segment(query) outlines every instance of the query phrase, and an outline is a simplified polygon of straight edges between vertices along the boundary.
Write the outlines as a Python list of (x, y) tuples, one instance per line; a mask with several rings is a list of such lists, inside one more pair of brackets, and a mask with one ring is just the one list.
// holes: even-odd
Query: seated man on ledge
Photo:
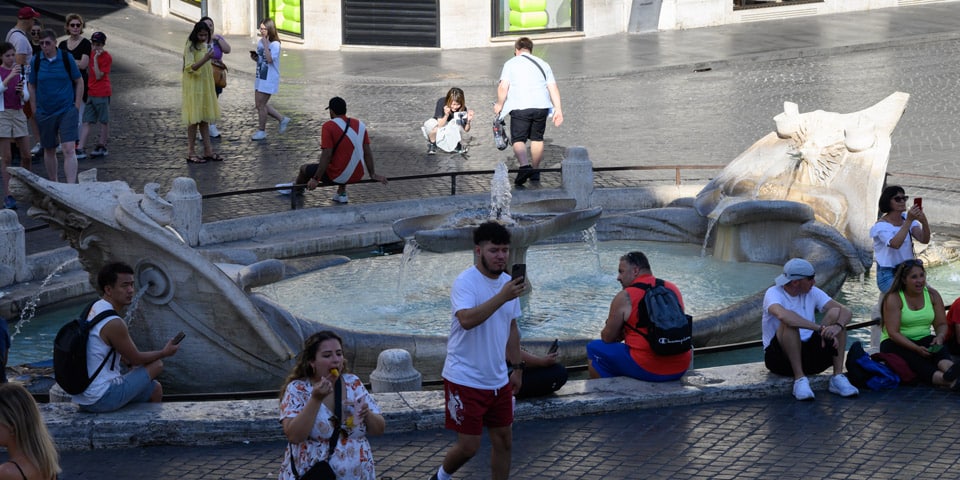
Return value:
[[(859, 395), (859, 390), (851, 384), (843, 373), (844, 351), (846, 344), (846, 326), (851, 320), (852, 312), (815, 286), (815, 269), (806, 259), (792, 258), (784, 266), (783, 273), (775, 279), (776, 285), (767, 289), (763, 303), (762, 326), (762, 337), (765, 365), (773, 373), (794, 378), (793, 394), (797, 400), (813, 400), (814, 395), (806, 376), (823, 372), (832, 364), (834, 374), (830, 380), (829, 391), (840, 396), (849, 397)], [(820, 324), (816, 323), (815, 311), (823, 312), (823, 317)]]
[[(657, 280), (652, 274), (648, 259), (642, 252), (633, 251), (620, 258), (617, 279), (624, 288), (613, 299), (605, 325), (601, 332), (601, 339), (592, 341), (586, 345), (590, 378), (625, 376), (652, 382), (662, 382), (680, 379), (685, 374), (691, 363), (692, 350), (674, 355), (656, 355), (641, 332), (646, 331), (646, 327), (638, 326), (640, 319), (639, 309), (646, 309), (642, 305), (645, 289), (631, 286), (636, 283), (654, 285)], [(682, 308), (683, 302), (679, 289), (673, 283), (664, 281), (664, 286), (674, 292)]]

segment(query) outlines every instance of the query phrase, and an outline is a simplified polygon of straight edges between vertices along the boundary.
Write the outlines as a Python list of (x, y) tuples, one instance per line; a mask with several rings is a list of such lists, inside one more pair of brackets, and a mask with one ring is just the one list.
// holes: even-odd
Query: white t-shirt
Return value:
[(488, 300), (499, 292), (505, 283), (511, 280), (508, 274), (502, 273), (498, 279), (491, 279), (483, 275), (476, 267), (472, 266), (460, 274), (454, 282), (451, 291), (452, 313), (450, 334), (448, 340), (447, 353), (442, 374), (443, 378), (457, 384), (479, 389), (499, 389), (508, 383), (508, 373), (506, 365), (506, 346), (510, 331), (511, 322), (521, 315), (519, 299), (510, 300), (493, 313), (486, 321), (469, 330), (463, 329), (455, 315), (458, 311), (476, 307)]
[[(879, 267), (895, 267), (904, 261), (914, 258), (912, 239), (912, 233), (913, 229), (918, 227), (922, 229), (922, 225), (919, 221), (915, 220), (911, 223), (910, 231), (899, 248), (895, 249), (889, 246), (889, 242), (897, 233), (902, 228), (881, 220), (871, 227), (870, 234), (873, 240), (874, 255)], [(906, 213), (904, 213), (902, 218), (906, 219)]]
[[(762, 324), (762, 340), (764, 350), (768, 347), (780, 325), (780, 320), (769, 312), (769, 308), (773, 305), (779, 304), (780, 306), (797, 314), (804, 319), (816, 322), (815, 312), (823, 310), (824, 306), (832, 300), (830, 296), (816, 286), (812, 287), (809, 292), (795, 297), (788, 294), (782, 287), (772, 286), (766, 290), (763, 303)], [(801, 341), (806, 341), (812, 336), (813, 330), (799, 328)]]
[[(118, 352), (106, 365), (83, 393), (72, 396), (73, 402), (82, 405), (90, 405), (96, 403), (106, 392), (112, 380), (121, 376)], [(90, 330), (87, 348), (87, 363), (88, 375), (93, 375), (111, 349), (103, 340), (100, 335), (101, 330), (110, 321), (124, 321), (118, 316), (111, 316), (99, 322)], [(114, 308), (108, 301), (101, 299), (94, 303), (89, 313), (87, 320), (91, 320), (99, 313)]]
[[(546, 84), (557, 84), (551, 68), (546, 62), (532, 55), (526, 53), (516, 56), (506, 62), (503, 67), (499, 80), (509, 82), (509, 88), (506, 101), (500, 115), (505, 117), (510, 111), (534, 108), (549, 108), (553, 107)], [(542, 73), (533, 62), (535, 62), (542, 68)]]
[(269, 45), (272, 62), (268, 64), (264, 58), (263, 44), (258, 41), (257, 48), (258, 59), (257, 66), (257, 70), (255, 74), (255, 91), (273, 95), (279, 91), (280, 77), (280, 59), (281, 45), (279, 41), (272, 41)]

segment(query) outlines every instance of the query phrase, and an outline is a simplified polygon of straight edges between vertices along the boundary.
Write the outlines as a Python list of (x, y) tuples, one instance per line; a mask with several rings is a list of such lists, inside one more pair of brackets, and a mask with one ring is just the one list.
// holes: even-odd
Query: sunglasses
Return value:
[(82, 24), (80, 23), (71, 23), (67, 26), (72, 27), (82, 27)]
[(31, 30), (30, 34), (33, 36), (38, 36), (41, 32), (41, 30)]
[(53, 45), (56, 43), (53, 41), (47, 40), (43, 40), (38, 43), (41, 45)]
[(896, 196), (892, 197), (892, 200), (899, 202), (906, 202), (909, 198), (909, 196), (904, 195), (902, 196)]

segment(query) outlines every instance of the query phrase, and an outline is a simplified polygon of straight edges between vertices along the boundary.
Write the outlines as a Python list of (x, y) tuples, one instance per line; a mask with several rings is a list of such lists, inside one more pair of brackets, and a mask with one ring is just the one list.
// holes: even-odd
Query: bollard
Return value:
[(422, 375), (413, 367), (411, 355), (405, 349), (386, 349), (379, 354), (376, 368), (370, 375), (371, 393), (401, 392), (406, 391), (420, 391), (422, 387)]
[(202, 197), (197, 188), (196, 183), (192, 178), (178, 177), (173, 182), (171, 189), (164, 198), (173, 206), (172, 226), (190, 246), (197, 246), (199, 242), (199, 235), (202, 225)]
[(582, 147), (568, 147), (561, 164), (562, 180), (562, 189), (569, 195), (577, 201), (576, 209), (591, 208), (591, 198), (594, 188), (593, 167), (586, 148)]

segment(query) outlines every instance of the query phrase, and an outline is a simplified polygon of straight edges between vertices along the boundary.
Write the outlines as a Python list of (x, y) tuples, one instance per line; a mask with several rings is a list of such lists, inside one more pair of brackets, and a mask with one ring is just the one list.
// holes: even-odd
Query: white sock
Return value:
[(438, 470), (437, 474), (438, 480), (451, 480), (453, 476), (449, 474), (444, 470), (442, 465), (441, 465)]

